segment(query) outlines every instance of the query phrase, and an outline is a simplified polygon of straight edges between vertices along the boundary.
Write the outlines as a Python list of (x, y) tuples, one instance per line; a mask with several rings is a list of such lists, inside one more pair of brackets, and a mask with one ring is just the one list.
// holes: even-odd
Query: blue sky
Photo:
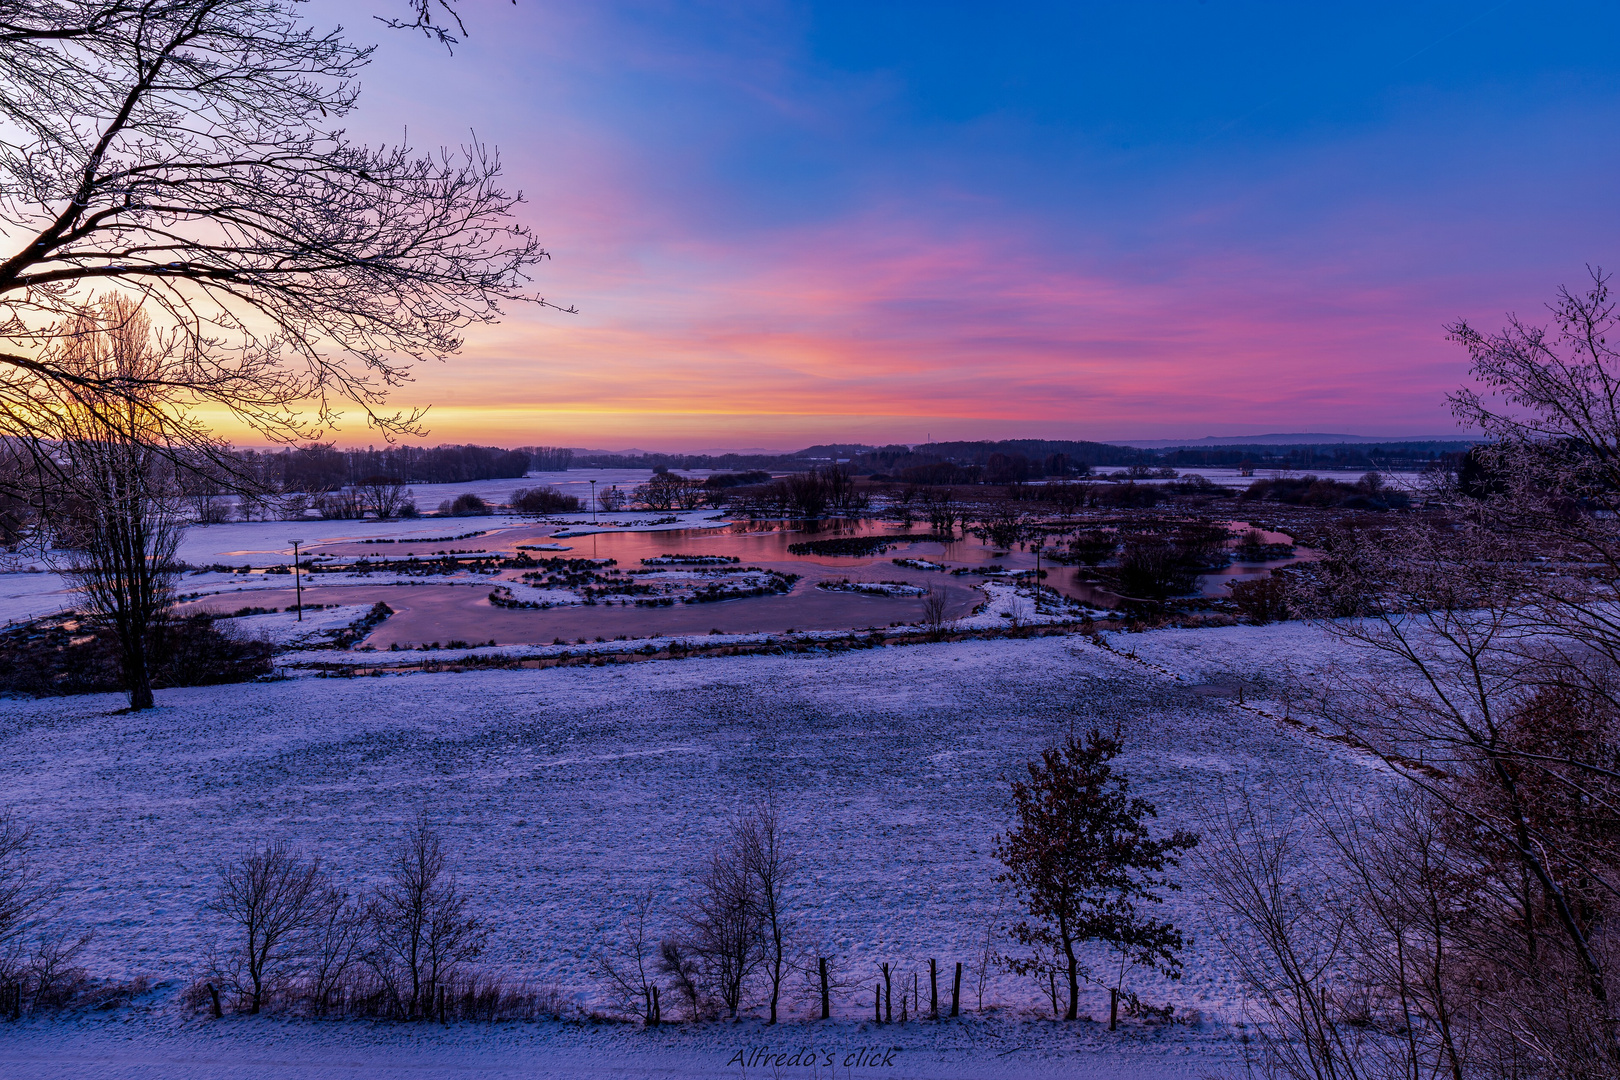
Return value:
[(382, 41), (353, 130), (380, 139), (407, 125), (419, 146), (478, 136), (500, 145), (530, 220), (555, 253), (538, 286), (582, 314), (523, 313), (470, 339), (461, 359), (426, 370), (399, 400), (436, 403), (435, 437), (602, 445), (793, 445), (804, 440), (1030, 436), (1124, 438), (1310, 430), (1428, 434), (1451, 428), (1443, 395), (1466, 379), (1466, 360), (1441, 327), (1460, 316), (1494, 328), (1511, 309), (1535, 318), (1556, 287), (1616, 259), (1620, 8), (1593, 4), (1012, 4), (489, 4), (467, 8), (470, 36), (453, 54), (368, 23), (396, 0), (338, 5), (358, 36)]

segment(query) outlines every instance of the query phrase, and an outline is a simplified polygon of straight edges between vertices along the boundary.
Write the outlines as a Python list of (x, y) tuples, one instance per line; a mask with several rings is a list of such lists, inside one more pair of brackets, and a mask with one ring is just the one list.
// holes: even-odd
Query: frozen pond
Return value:
[[(354, 568), (357, 560), (368, 560), (366, 575), (315, 573), (304, 576), (306, 604), (388, 604), (396, 613), (361, 643), (376, 649), (410, 648), (438, 643), (519, 644), (709, 633), (740, 634), (916, 625), (924, 620), (925, 592), (943, 593), (946, 619), (962, 618), (985, 598), (976, 584), (1037, 569), (1038, 555), (1028, 550), (998, 550), (972, 536), (945, 542), (929, 533), (900, 533), (892, 523), (880, 521), (738, 522), (713, 527), (577, 533), (585, 525), (467, 518), (413, 523), (414, 537), (399, 534), (395, 524), (368, 537), (360, 528), (305, 548), (317, 565)], [(419, 572), (444, 557), (511, 559), (522, 555), (539, 560), (590, 560), (622, 582), (713, 576), (717, 581), (749, 568), (797, 577), (787, 591), (705, 603), (677, 602), (651, 607), (617, 595), (603, 600), (514, 607), (491, 603), (494, 589), (519, 588), (535, 575), (522, 569), (466, 569), (450, 575)], [(289, 608), (296, 596), (289, 577), (254, 574), (221, 583), (185, 607), (229, 613), (246, 606)], [(1044, 585), (1092, 607), (1113, 607), (1119, 599), (1092, 581), (1095, 571), (1039, 559)], [(1202, 596), (1225, 596), (1228, 581), (1263, 574), (1293, 559), (1261, 562), (1237, 562), (1199, 579)], [(802, 545), (867, 540), (883, 543), (884, 549), (856, 555), (819, 553)], [(898, 583), (897, 596), (830, 589), (847, 583), (856, 587)], [(1288, 543), (1283, 534), (1265, 533), (1265, 543)], [(1235, 537), (1248, 525), (1232, 521)], [(666, 567), (665, 557), (687, 560)]]

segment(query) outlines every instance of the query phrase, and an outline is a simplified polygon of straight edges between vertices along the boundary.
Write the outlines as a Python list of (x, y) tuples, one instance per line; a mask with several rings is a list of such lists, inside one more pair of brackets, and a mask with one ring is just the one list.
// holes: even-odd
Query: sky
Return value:
[[(1458, 318), (1494, 330), (1510, 311), (1540, 322), (1558, 285), (1581, 285), (1591, 265), (1618, 264), (1620, 152), (1620, 5), (1540, 2), (1296, 4), (1182, 0), (1136, 3), (770, 3), (464, 2), (469, 36), (452, 51), (372, 21), (404, 0), (332, 0), (322, 12), (379, 46), (350, 133), (430, 149), (476, 137), (499, 147), (523, 214), (553, 255), (536, 276), (535, 292), (579, 314), (517, 306), (500, 325), (470, 331), (460, 356), (424, 365), (394, 404), (431, 405), (429, 441), (685, 450), (988, 438), (1152, 439), (1296, 432), (1423, 436), (1456, 431), (1444, 395), (1468, 381), (1467, 357), (1444, 330)], [(376, 441), (357, 418), (332, 435), (345, 444)]]

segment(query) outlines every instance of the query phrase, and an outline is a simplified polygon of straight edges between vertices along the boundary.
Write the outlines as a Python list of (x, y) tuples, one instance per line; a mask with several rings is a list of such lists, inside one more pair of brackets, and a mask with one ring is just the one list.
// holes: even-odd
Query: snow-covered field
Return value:
[[(1386, 775), (1381, 763), (1265, 716), (1267, 678), (1354, 657), (1298, 623), (1273, 626), (1107, 635), (1108, 649), (1080, 635), (883, 648), (836, 655), (733, 657), (619, 666), (318, 679), (161, 691), (157, 711), (125, 716), (113, 696), (0, 703), (0, 781), (11, 808), (36, 826), (46, 863), (65, 888), (63, 919), (96, 930), (89, 966), (103, 974), (147, 975), (162, 984), (134, 1007), (75, 1022), (26, 1021), (0, 1036), (0, 1076), (492, 1076), (793, 1075), (1191, 1077), (1220, 1071), (1238, 1059), (1241, 1014), (1236, 980), (1211, 939), (1207, 895), (1190, 870), (1165, 912), (1192, 935), (1181, 983), (1143, 976), (1134, 985), (1147, 1001), (1172, 1003), (1188, 1023), (1060, 1026), (1039, 1018), (1041, 993), (1030, 981), (991, 971), (978, 1015), (976, 974), (988, 927), (1008, 922), (991, 847), (1008, 822), (1005, 778), (1067, 731), (1120, 724), (1128, 749), (1121, 766), (1160, 810), (1159, 828), (1194, 827), (1227, 795), (1243, 789), (1284, 814), (1303, 785), (1319, 780), (1374, 791)], [(275, 836), (322, 855), (353, 886), (377, 879), (389, 839), (424, 808), (440, 825), (493, 936), (486, 962), (514, 976), (553, 984), (587, 1007), (599, 1000), (590, 954), (613, 940), (638, 893), (654, 889), (660, 930), (671, 926), (691, 871), (723, 834), (729, 816), (770, 794), (786, 812), (806, 870), (797, 898), (805, 948), (830, 956), (865, 988), (836, 1004), (833, 1024), (673, 1026), (653, 1033), (626, 1026), (510, 1025), (496, 1029), (189, 1018), (174, 997), (199, 972), (213, 929), (204, 910), (218, 860)], [(967, 1022), (872, 1028), (863, 1022), (877, 963), (894, 962), (906, 981), (931, 958), (963, 964)], [(888, 1068), (742, 1070), (728, 1063), (736, 1049), (765, 1043), (852, 1052), (865, 1045), (902, 1046)], [(1091, 1015), (1106, 1017), (1105, 991), (1089, 998)], [(1229, 691), (1240, 677), (1250, 686), (1244, 706)], [(807, 1016), (807, 1002), (796, 994), (789, 1015)]]

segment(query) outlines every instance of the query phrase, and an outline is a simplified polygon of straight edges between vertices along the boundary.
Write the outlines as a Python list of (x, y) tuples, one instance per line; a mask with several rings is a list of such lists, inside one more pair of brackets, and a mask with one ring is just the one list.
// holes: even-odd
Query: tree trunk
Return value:
[(1066, 1019), (1072, 1021), (1077, 1019), (1079, 980), (1078, 979), (1078, 966), (1071, 953), (1068, 971), (1068, 988), (1069, 992)]
[(147, 654), (144, 628), (133, 628), (119, 634), (125, 680), (131, 711), (140, 711), (154, 707), (155, 703)]
[(955, 965), (955, 972), (952, 990), (952, 1001), (950, 1014), (953, 1018), (958, 1016), (963, 965), (959, 960)]
[[(1066, 1019), (1072, 1021), (1077, 1020), (1078, 994), (1078, 961), (1075, 953), (1073, 941), (1069, 935), (1066, 920), (1060, 927), (1062, 933), (1067, 965), (1068, 988), (1069, 992)], [(1054, 1014), (1056, 1010), (1054, 1001)]]
[(1117, 1023), (1118, 1001), (1119, 992), (1117, 988), (1110, 988), (1110, 1011), (1109, 1030), (1113, 1031), (1117, 1029)]

